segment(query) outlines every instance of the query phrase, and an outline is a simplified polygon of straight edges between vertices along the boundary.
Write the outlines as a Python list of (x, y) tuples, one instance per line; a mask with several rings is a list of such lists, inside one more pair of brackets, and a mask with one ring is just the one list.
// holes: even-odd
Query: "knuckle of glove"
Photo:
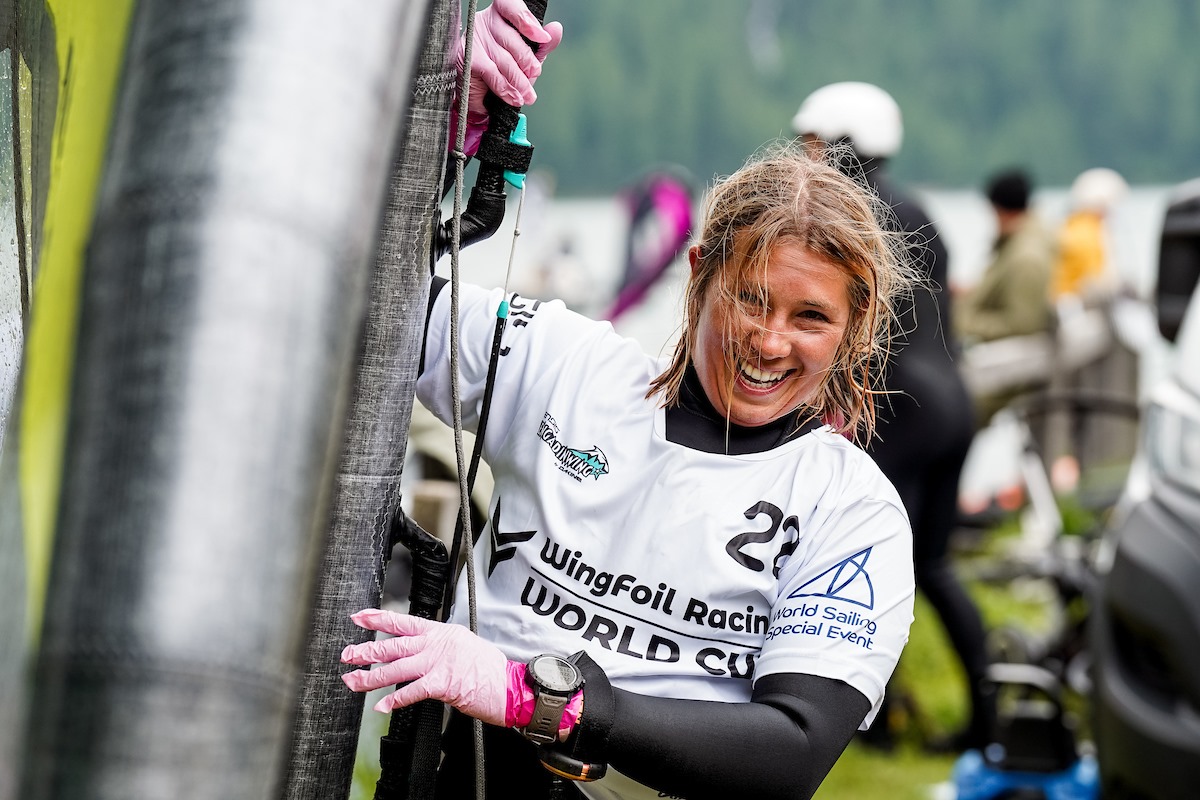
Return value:
[(395, 640), (387, 640), (371, 641), (356, 646), (354, 655), (357, 662), (367, 664), (392, 660), (396, 657), (388, 652), (389, 648), (388, 643)]

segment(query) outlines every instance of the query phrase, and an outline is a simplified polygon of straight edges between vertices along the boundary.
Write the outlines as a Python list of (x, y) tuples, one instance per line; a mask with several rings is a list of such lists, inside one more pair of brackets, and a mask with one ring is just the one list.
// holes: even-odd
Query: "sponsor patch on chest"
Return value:
[(577, 482), (582, 482), (585, 477), (597, 480), (602, 476), (609, 473), (609, 466), (606, 455), (598, 446), (594, 445), (587, 449), (572, 446), (561, 439), (559, 425), (550, 414), (546, 413), (538, 427), (538, 438), (549, 447), (556, 461), (557, 468)]

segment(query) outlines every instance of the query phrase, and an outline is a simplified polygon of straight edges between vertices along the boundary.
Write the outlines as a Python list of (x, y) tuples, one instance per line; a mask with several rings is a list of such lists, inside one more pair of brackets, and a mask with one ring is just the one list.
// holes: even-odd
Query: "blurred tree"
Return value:
[(540, 101), (530, 120), (538, 167), (555, 172), (561, 194), (610, 193), (656, 162), (681, 163), (702, 179), (734, 170), (755, 147), (783, 133), (800, 100), (819, 85), (838, 80), (868, 80), (887, 88), (899, 101), (906, 115), (906, 142), (894, 166), (900, 180), (943, 187), (975, 186), (997, 166), (1024, 163), (1042, 185), (1065, 184), (1085, 168), (1111, 166), (1136, 183), (1173, 183), (1200, 173), (1200, 116), (1195, 113), (1200, 84), (1200, 5), (1188, 0), (1135, 4), (1113, 0), (1009, 0), (880, 0), (780, 2), (773, 0), (609, 0), (603, 3), (564, 2), (549, 10), (566, 27), (566, 40), (538, 85)]

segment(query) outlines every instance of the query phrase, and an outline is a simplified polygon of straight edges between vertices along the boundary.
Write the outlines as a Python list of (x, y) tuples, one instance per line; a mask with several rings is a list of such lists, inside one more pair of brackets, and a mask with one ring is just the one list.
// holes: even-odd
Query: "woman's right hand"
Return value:
[(343, 663), (376, 668), (343, 673), (342, 680), (353, 691), (364, 692), (395, 685), (400, 687), (376, 702), (374, 709), (385, 713), (427, 699), (441, 700), (468, 715), (494, 725), (505, 725), (509, 702), (511, 675), (506, 656), (495, 646), (463, 627), (379, 609), (363, 609), (350, 617), (355, 624), (365, 629), (387, 633), (394, 637), (346, 646), (340, 656)]

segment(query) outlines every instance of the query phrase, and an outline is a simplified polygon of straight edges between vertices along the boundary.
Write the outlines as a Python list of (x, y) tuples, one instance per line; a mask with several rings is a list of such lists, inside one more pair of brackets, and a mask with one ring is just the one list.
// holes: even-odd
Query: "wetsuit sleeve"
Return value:
[(606, 761), (611, 768), (667, 795), (696, 800), (753, 796), (759, 800), (795, 800), (811, 797), (850, 741), (872, 704), (863, 694), (844, 682), (814, 675), (776, 673), (757, 680), (749, 703), (730, 703), (650, 697), (611, 687), (599, 666), (587, 659), (579, 664), (586, 678), (584, 711), (576, 741), (569, 742), (579, 760)]

